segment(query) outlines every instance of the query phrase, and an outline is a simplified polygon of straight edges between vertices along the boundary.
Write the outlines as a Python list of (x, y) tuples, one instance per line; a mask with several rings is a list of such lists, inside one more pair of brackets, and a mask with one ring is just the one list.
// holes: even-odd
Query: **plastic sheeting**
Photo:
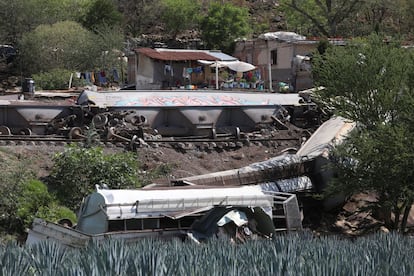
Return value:
[(306, 38), (306, 37), (293, 32), (288, 32), (280, 31), (278, 32), (271, 32), (262, 34), (258, 37), (261, 39), (268, 40), (278, 40), (282, 41), (291, 42), (303, 40), (307, 39)]

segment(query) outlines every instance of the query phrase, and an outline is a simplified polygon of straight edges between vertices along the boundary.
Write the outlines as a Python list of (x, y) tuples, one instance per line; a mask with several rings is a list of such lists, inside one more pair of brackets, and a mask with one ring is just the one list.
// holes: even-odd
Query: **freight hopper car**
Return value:
[(75, 103), (66, 102), (57, 104), (34, 101), (4, 101), (0, 103), (0, 135), (15, 135), (19, 134), (34, 135), (62, 135), (72, 139), (85, 139), (89, 130), (93, 128), (98, 133), (101, 140), (129, 142), (139, 139), (149, 139), (160, 136), (167, 137), (217, 138), (230, 136), (240, 138), (243, 134), (271, 127), (280, 130), (279, 135), (290, 137), (300, 136), (302, 129), (315, 126), (317, 119), (317, 108), (314, 103), (305, 101), (299, 94), (286, 94), (233, 92), (223, 92), (203, 90), (197, 91), (183, 91), (179, 90), (161, 91), (105, 91), (95, 92), (86, 90), (81, 93)]
[(17, 135), (21, 135), (28, 136), (32, 135), (63, 134), (68, 135), (70, 127), (81, 126), (76, 123), (82, 115), (82, 111), (75, 107), (71, 101), (49, 101), (21, 100), (7, 97), (0, 100), (0, 135), (6, 136)]
[(278, 136), (293, 139), (300, 138), (304, 128), (310, 127), (316, 120), (306, 117), (310, 110), (318, 109), (314, 103), (306, 102), (297, 94), (285, 94), (228, 92), (206, 91), (208, 90), (190, 91), (172, 90), (170, 91), (128, 91), (102, 92), (84, 91), (80, 96), (77, 103), (81, 106), (87, 106), (95, 114), (92, 120), (96, 128), (104, 130), (108, 137), (128, 141), (135, 137), (142, 138), (154, 137), (154, 133), (163, 137), (183, 137), (216, 139), (226, 137), (240, 138), (246, 133), (250, 133), (264, 129), (275, 128), (279, 131)]

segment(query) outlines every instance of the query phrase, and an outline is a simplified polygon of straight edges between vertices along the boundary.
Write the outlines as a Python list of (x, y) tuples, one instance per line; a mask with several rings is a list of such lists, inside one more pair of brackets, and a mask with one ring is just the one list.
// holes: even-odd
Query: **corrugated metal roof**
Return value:
[(154, 59), (169, 61), (173, 61), (196, 60), (207, 60), (211, 61), (220, 60), (220, 59), (210, 54), (205, 51), (195, 50), (182, 50), (158, 49), (144, 48), (140, 48), (135, 51)]
[(207, 53), (217, 58), (218, 60), (223, 61), (233, 61), (238, 59), (234, 57), (218, 51), (210, 51)]

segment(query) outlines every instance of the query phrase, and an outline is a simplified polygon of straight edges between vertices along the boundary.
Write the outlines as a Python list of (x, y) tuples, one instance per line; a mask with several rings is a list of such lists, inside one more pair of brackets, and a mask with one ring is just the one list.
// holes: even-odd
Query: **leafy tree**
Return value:
[(122, 34), (111, 28), (103, 29), (96, 34), (91, 32), (84, 28), (78, 23), (71, 21), (65, 21), (56, 23), (52, 25), (40, 25), (33, 31), (25, 34), (20, 43), (20, 60), (23, 70), (28, 74), (51, 71), (53, 69), (64, 69), (81, 71), (94, 69), (96, 67), (107, 66), (108, 69), (113, 67), (109, 65), (119, 64), (119, 52), (113, 51), (122, 47)]
[(240, 8), (228, 3), (222, 4), (218, 2), (214, 2), (210, 4), (207, 15), (201, 19), (201, 28), (203, 41), (206, 43), (206, 47), (212, 49), (218, 49), (231, 54), (233, 52), (235, 40), (244, 36), (250, 33), (249, 16), (247, 8)]
[(91, 0), (51, 0), (47, 1), (41, 0), (0, 0), (0, 40), (1, 42), (15, 45), (25, 33), (33, 30), (38, 26), (42, 24), (53, 24), (60, 21), (71, 20), (75, 20), (85, 12), (85, 4)]
[(90, 67), (98, 58), (100, 54), (92, 51), (96, 48), (94, 38), (96, 37), (90, 32), (77, 23), (72, 21), (66, 21), (48, 25), (40, 25), (33, 31), (24, 35), (20, 43), (20, 54), (22, 66), (30, 73), (48, 71), (57, 68), (61, 68), (75, 70), (82, 70)]
[[(371, 208), (380, 212), (389, 227), (404, 231), (408, 214), (414, 199), (414, 188), (412, 168), (414, 160), (414, 149), (410, 146), (414, 141), (413, 112), (414, 104), (413, 91), (414, 85), (413, 78), (414, 66), (412, 53), (400, 47), (399, 43), (386, 43), (378, 36), (371, 36), (367, 40), (351, 43), (345, 47), (329, 47), (324, 55), (315, 55), (313, 69), (316, 77), (315, 82), (325, 88), (317, 93), (317, 98), (336, 114), (357, 122), (357, 130), (346, 141), (343, 145), (338, 147), (333, 157), (334, 164), (339, 176), (332, 186), (329, 192), (343, 192), (347, 195), (359, 192), (375, 192), (378, 200)], [(395, 215), (393, 219), (391, 213)]]
[(329, 47), (324, 55), (317, 55), (313, 60), (313, 72), (316, 84), (326, 87), (319, 94), (327, 107), (336, 110), (337, 114), (349, 119), (360, 122), (364, 127), (369, 129), (385, 122), (393, 122), (399, 119), (398, 115), (405, 102), (402, 97), (401, 90), (406, 92), (411, 68), (411, 53), (401, 48), (399, 43), (385, 43), (380, 36), (373, 35), (367, 40), (355, 40), (344, 47)]
[(102, 148), (97, 147), (89, 148), (84, 148), (73, 145), (68, 147), (62, 152), (57, 154), (54, 158), (54, 165), (51, 173), (47, 180), (48, 185), (56, 194), (58, 200), (64, 205), (73, 210), (78, 208), (83, 198), (95, 190), (95, 185), (101, 185), (105, 184), (110, 188), (136, 188), (147, 183), (143, 176), (139, 172), (139, 165), (136, 157), (132, 152), (122, 153), (105, 154)]
[(157, 25), (153, 22), (158, 22), (161, 15), (161, 0), (150, 0), (152, 1), (144, 0), (135, 1), (125, 0), (118, 0), (118, 9), (122, 12), (123, 16), (123, 25), (125, 29), (125, 33), (130, 37), (134, 37), (138, 36), (142, 34), (146, 34), (153, 33), (156, 29)]
[[(374, 203), (367, 207), (379, 219), (383, 220), (387, 226), (392, 229), (399, 229), (404, 232), (407, 222), (408, 215), (414, 200), (414, 184), (412, 180), (413, 174), (410, 168), (414, 165), (414, 152), (409, 145), (413, 143), (413, 132), (404, 124), (386, 124), (377, 126), (374, 130), (369, 131), (365, 129), (360, 128), (348, 138), (346, 143), (337, 148), (333, 157), (335, 168), (340, 177), (334, 182), (334, 188), (331, 187), (330, 193), (339, 191), (343, 192), (347, 195), (370, 192), (377, 194), (377, 202)], [(411, 107), (414, 107), (414, 103), (410, 103)]]
[(180, 32), (194, 28), (198, 26), (198, 16), (200, 12), (200, 6), (198, 1), (188, 0), (162, 0), (162, 13), (160, 18), (163, 22), (165, 26), (165, 30), (175, 38)]
[(350, 0), (346, 1), (338, 0), (325, 1), (309, 0), (300, 1), (296, 0), (283, 0), (279, 2), (285, 10), (289, 18), (288, 20), (288, 24), (291, 28), (293, 27), (300, 28), (302, 25), (306, 29), (313, 35), (333, 37), (342, 34), (339, 32), (341, 24), (354, 19), (356, 14), (361, 8), (365, 1), (361, 0)]
[(120, 26), (122, 21), (122, 14), (118, 11), (116, 6), (112, 0), (93, 0), (88, 7), (84, 17), (80, 19), (80, 21), (84, 27), (90, 30), (95, 31), (100, 29), (105, 26)]

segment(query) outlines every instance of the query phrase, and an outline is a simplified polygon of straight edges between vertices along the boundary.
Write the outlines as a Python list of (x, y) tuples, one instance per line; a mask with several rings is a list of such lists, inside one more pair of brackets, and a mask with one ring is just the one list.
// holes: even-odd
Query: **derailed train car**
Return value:
[[(83, 246), (92, 240), (101, 240), (108, 237), (125, 239), (131, 241), (145, 237), (169, 238), (173, 237), (186, 237), (198, 243), (208, 238), (224, 235), (234, 241), (242, 242), (247, 239), (260, 237), (271, 238), (276, 232), (277, 228), (289, 231), (302, 229), (302, 218), (297, 197), (302, 193), (310, 193), (321, 192), (333, 176), (333, 172), (325, 166), (329, 163), (329, 152), (332, 145), (339, 143), (355, 127), (354, 123), (339, 117), (334, 117), (323, 124), (295, 154), (284, 154), (271, 159), (238, 169), (190, 177), (172, 181), (173, 187), (132, 190), (110, 190), (97, 188), (97, 192), (89, 195), (83, 203), (78, 216), (78, 226), (69, 228), (39, 219), (34, 221), (27, 240), (28, 245), (47, 239), (53, 239), (69, 246)], [(326, 208), (331, 208), (343, 200), (340, 195), (336, 198), (331, 198), (323, 202)], [(303, 213), (312, 212), (308, 206), (302, 205)]]
[(0, 100), (0, 135), (58, 135), (75, 139), (84, 139), (90, 128), (95, 128), (100, 135), (101, 140), (108, 141), (131, 141), (133, 137), (144, 138), (144, 133), (157, 134), (166, 137), (174, 136), (187, 137), (203, 137), (216, 138), (227, 134), (238, 138), (242, 132), (249, 132), (276, 125), (287, 130), (283, 122), (288, 121), (297, 126), (306, 128), (317, 121), (316, 105), (305, 100), (298, 94), (284, 94), (211, 91), (206, 90), (194, 91), (163, 91), (83, 91), (75, 101), (52, 102), (33, 100)]
[[(286, 153), (264, 161), (251, 164), (241, 168), (188, 177), (177, 179), (172, 181), (172, 185), (180, 186), (184, 185), (209, 186), (227, 186), (260, 185), (265, 186), (268, 191), (295, 193), (301, 200), (301, 195), (307, 196), (322, 192), (334, 176), (334, 173), (329, 166), (330, 159), (329, 158), (330, 151), (334, 145), (341, 142), (355, 127), (355, 123), (347, 120), (341, 117), (333, 117), (322, 124), (302, 146), (296, 153)], [(326, 199), (321, 203), (325, 209), (329, 209), (333, 208), (342, 202), (343, 198), (339, 195), (338, 197)]]
[(107, 238), (120, 239), (127, 241), (134, 241), (144, 238), (154, 238), (169, 239), (174, 238), (189, 239), (198, 243), (210, 238), (221, 236), (227, 237), (234, 242), (243, 242), (249, 239), (270, 238), (275, 235), (277, 230), (294, 231), (302, 229), (300, 214), (296, 198), (294, 194), (269, 192), (263, 187), (256, 185), (238, 187), (176, 187), (165, 189), (113, 190), (97, 187), (97, 191), (85, 198), (79, 210), (77, 226), (61, 225), (35, 218), (33, 225), (28, 234), (26, 244), (33, 244), (46, 240), (53, 240), (70, 247), (80, 247), (85, 246), (92, 240), (102, 240)]

